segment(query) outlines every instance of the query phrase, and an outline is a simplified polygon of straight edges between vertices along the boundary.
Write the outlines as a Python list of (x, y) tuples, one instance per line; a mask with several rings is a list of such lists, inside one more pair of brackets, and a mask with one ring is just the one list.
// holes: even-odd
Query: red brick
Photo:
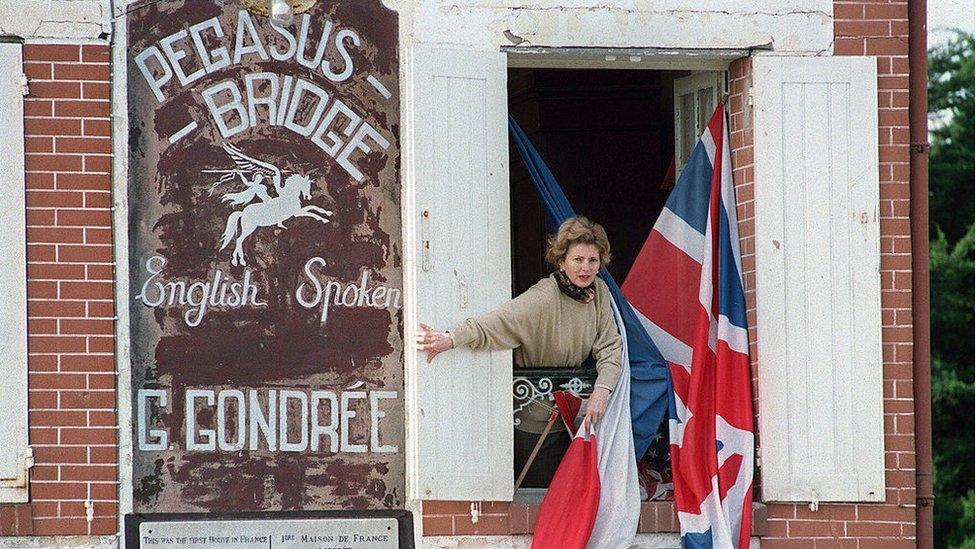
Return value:
[(27, 241), (33, 243), (82, 243), (84, 239), (83, 229), (77, 228), (43, 227), (34, 226), (27, 229)]
[(90, 136), (111, 136), (111, 124), (109, 120), (101, 119), (83, 119), (83, 135)]
[(52, 353), (75, 352), (84, 352), (87, 347), (86, 342), (84, 337), (69, 336), (30, 336), (28, 339), (28, 350), (32, 353)]
[(853, 537), (899, 537), (901, 532), (899, 523), (875, 522), (849, 522), (847, 525), (847, 535)]
[(85, 197), (84, 206), (87, 208), (93, 208), (104, 209), (111, 208), (112, 204), (112, 198), (110, 192), (84, 192)]
[(859, 549), (858, 540), (851, 538), (837, 538), (833, 539), (825, 538), (819, 538), (814, 540), (813, 539), (815, 549)]
[(26, 136), (24, 146), (25, 153), (50, 153), (54, 152), (54, 137), (46, 137)]
[(30, 478), (32, 482), (59, 481), (59, 467), (54, 465), (36, 464), (30, 471)]
[(837, 21), (852, 20), (862, 19), (864, 14), (864, 9), (862, 4), (846, 4), (835, 2), (833, 6), (833, 11), (836, 27)]
[[(73, 463), (87, 463), (88, 459), (88, 449), (83, 447), (51, 446), (34, 446), (34, 455), (36, 463), (50, 464)], [(84, 412), (35, 412), (31, 414), (31, 421), (34, 422), (38, 416), (43, 414), (48, 415), (55, 416), (59, 415), (66, 416), (70, 414), (79, 414), (85, 416)]]
[(52, 119), (34, 118), (25, 121), (25, 133), (29, 135), (45, 135), (50, 136), (81, 135), (81, 120), (61, 119)]
[(102, 389), (114, 389), (116, 386), (116, 380), (114, 374), (88, 375), (88, 386), (87, 388), (95, 390)]
[(454, 501), (427, 500), (422, 502), (422, 508), (424, 515), (446, 515), (461, 514), (469, 512), (471, 502)]
[(89, 81), (108, 82), (110, 78), (110, 66), (108, 63), (88, 64), (78, 64), (54, 63), (54, 78), (57, 80), (78, 80)]
[(24, 73), (28, 78), (30, 87), (34, 86), (37, 80), (50, 80), (53, 73), (53, 65), (49, 62), (25, 62), (23, 65)]
[(87, 385), (86, 375), (80, 374), (48, 373), (36, 373), (29, 376), (29, 384), (32, 389), (85, 389)]
[(423, 536), (438, 536), (453, 535), (454, 533), (452, 516), (423, 516)]
[[(89, 460), (91, 463), (104, 464), (118, 464), (118, 453), (116, 447), (88, 447)], [(90, 412), (92, 414), (101, 413), (103, 412)]]
[(86, 155), (84, 160), (85, 170), (87, 172), (111, 173), (112, 163), (110, 156), (96, 156)]
[(55, 355), (29, 355), (28, 360), (28, 372), (43, 372), (58, 371), (58, 357)]
[(34, 133), (30, 129), (32, 124), (39, 119), (33, 117), (49, 117), (53, 116), (53, 101), (49, 100), (33, 99), (27, 98), (24, 102), (25, 127), (28, 134)]
[[(88, 316), (94, 318), (110, 318), (115, 316), (114, 302), (87, 302)], [(90, 274), (89, 278), (93, 278)]]
[[(38, 281), (28, 280), (27, 288), (29, 299), (36, 298), (57, 298), (58, 296), (57, 282), (49, 281)], [(29, 248), (28, 258), (29, 262), (31, 260)]]
[(858, 517), (858, 521), (904, 522), (915, 522), (915, 509), (911, 508), (888, 505), (866, 505), (862, 504), (857, 506)]
[[(110, 102), (106, 101), (80, 100), (63, 100), (54, 102), (54, 116), (75, 117), (105, 118), (110, 115)], [(57, 65), (54, 72), (57, 73)]]
[[(95, 427), (115, 427), (117, 424), (117, 419), (114, 411), (88, 411), (88, 425)], [(89, 377), (108, 380), (110, 382), (105, 384), (111, 388), (115, 388), (115, 378), (114, 374), (94, 375)]]
[(811, 540), (782, 539), (782, 538), (777, 539), (763, 538), (760, 541), (760, 545), (761, 549), (810, 549), (811, 545)]
[(888, 37), (890, 29), (887, 21), (835, 21), (834, 26), (835, 36), (860, 37)]
[(100, 63), (106, 63), (110, 62), (110, 48), (102, 45), (84, 45), (82, 48), (82, 62), (91, 63), (95, 62)]
[(85, 229), (85, 242), (89, 244), (105, 244), (109, 245), (113, 243), (112, 234), (112, 230), (109, 228), (95, 228), (89, 227)]
[[(35, 261), (57, 261), (58, 257), (57, 247), (47, 244), (27, 244), (27, 262), (29, 263)], [(29, 298), (40, 297), (27, 292), (27, 297)], [(26, 223), (30, 226), (30, 220)]]
[(87, 498), (87, 484), (78, 482), (58, 482), (50, 483), (46, 482), (44, 483), (32, 483), (30, 491), (31, 491), (32, 500), (56, 500), (72, 499), (81, 500)]
[(115, 341), (115, 337), (106, 337), (88, 336), (88, 351), (92, 353), (110, 353), (114, 352)]
[(114, 271), (111, 265), (90, 264), (85, 266), (86, 268), (86, 278), (89, 280), (99, 280), (110, 281), (114, 280)]
[(61, 479), (66, 480), (97, 481), (115, 481), (117, 477), (116, 467), (112, 466), (95, 466), (91, 465), (79, 466), (66, 465), (61, 467)]
[(907, 20), (908, 13), (907, 10), (907, 3), (901, 4), (871, 3), (866, 3), (864, 7), (865, 19), (894, 20)]
[[(28, 406), (30, 410), (45, 409), (53, 409), (57, 407), (58, 394), (54, 391), (48, 391), (28, 390)], [(35, 433), (32, 427), (30, 438), (32, 444), (40, 444), (45, 442), (34, 439)], [(56, 442), (56, 430), (53, 439), (49, 442)], [(39, 436), (44, 437), (44, 433), (39, 433)]]
[(95, 211), (82, 209), (76, 210), (59, 210), (57, 213), (57, 225), (62, 226), (95, 226), (110, 227), (112, 215), (110, 211), (99, 210)]
[(89, 485), (89, 496), (92, 500), (97, 501), (115, 500), (117, 497), (117, 488), (115, 484), (100, 483)]
[[(116, 401), (114, 391), (66, 391), (59, 394), (60, 408), (65, 409), (114, 409)], [(111, 440), (114, 440), (114, 429), (64, 429), (61, 433), (62, 442), (68, 444), (75, 444), (90, 441), (84, 437), (90, 437), (94, 443), (106, 443), (104, 442), (94, 442), (96, 437), (100, 437), (99, 440), (107, 440), (106, 433), (112, 433)], [(76, 442), (69, 442), (69, 438)]]
[(93, 334), (110, 335), (114, 333), (114, 322), (109, 319), (64, 319), (59, 322), (60, 334), (72, 334), (89, 335)]
[(113, 535), (117, 533), (118, 527), (117, 518), (113, 517), (95, 517), (90, 526), (90, 534), (95, 535)]
[(71, 302), (56, 300), (30, 300), (28, 303), (28, 315), (32, 317), (81, 317), (86, 316), (85, 304), (78, 302)]
[(84, 354), (82, 355), (61, 355), (61, 371), (66, 372), (115, 372), (115, 358), (110, 355), (100, 355)]
[(55, 174), (39, 172), (32, 172), (28, 173), (25, 173), (25, 183), (27, 189), (51, 189), (55, 188)]
[(62, 98), (77, 99), (81, 97), (81, 84), (77, 82), (53, 81), (29, 82), (29, 97), (48, 99), (57, 99)]
[(40, 319), (28, 318), (28, 335), (53, 335), (57, 334), (57, 319)]
[(60, 517), (49, 519), (39, 519), (35, 518), (34, 524), (35, 526), (34, 533), (39, 536), (72, 535), (83, 535), (88, 533), (86, 518), (68, 518)]
[(111, 96), (111, 88), (109, 82), (84, 82), (82, 86), (82, 94), (85, 99), (99, 99), (108, 100)]
[(111, 246), (95, 245), (60, 245), (58, 248), (58, 261), (77, 263), (110, 263), (113, 259), (113, 251)]
[(82, 207), (84, 204), (84, 196), (82, 192), (59, 191), (28, 191), (26, 194), (26, 202), (28, 207), (35, 208), (48, 207), (67, 208)]
[(68, 299), (112, 299), (114, 295), (113, 283), (109, 282), (86, 281), (84, 282), (60, 282), (60, 297)]
[(462, 517), (455, 517), (455, 533), (458, 535), (509, 535), (508, 515), (481, 515), (477, 523), (472, 524), (470, 518)]
[(82, 156), (78, 155), (58, 154), (26, 154), (25, 159), (26, 171), (82, 171)]
[(34, 44), (32, 43), (24, 46), (24, 57), (25, 61), (81, 61), (81, 49), (79, 45), (71, 44)]
[(914, 435), (886, 434), (884, 438), (885, 442), (884, 447), (886, 451), (910, 452), (914, 452)]
[(60, 173), (56, 175), (57, 189), (90, 190), (107, 191), (111, 189), (111, 178), (105, 175), (80, 173)]
[(59, 137), (56, 138), (56, 148), (58, 153), (87, 153), (110, 154), (112, 151), (111, 139), (107, 138), (83, 137)]
[(855, 520), (856, 516), (856, 508), (852, 505), (821, 505), (817, 511), (811, 511), (808, 506), (798, 505), (795, 508), (794, 515), (796, 519), (805, 520), (814, 520), (839, 522)]

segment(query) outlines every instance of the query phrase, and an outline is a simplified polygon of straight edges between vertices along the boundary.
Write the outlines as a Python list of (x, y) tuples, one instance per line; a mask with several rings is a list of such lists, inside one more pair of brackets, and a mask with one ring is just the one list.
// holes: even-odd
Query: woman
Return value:
[[(466, 320), (449, 331), (437, 331), (422, 323), (416, 338), (417, 349), (427, 352), (428, 364), (436, 355), (456, 347), (465, 346), (475, 350), (514, 349), (514, 365), (523, 368), (576, 368), (591, 355), (595, 359), (598, 375), (586, 408), (584, 423), (596, 423), (605, 412), (608, 398), (620, 375), (622, 343), (613, 315), (609, 290), (596, 273), (610, 261), (610, 248), (606, 232), (600, 225), (580, 216), (567, 219), (551, 239), (545, 260), (558, 269), (520, 295), (490, 313)], [(520, 471), (548, 421), (549, 409), (536, 401), (516, 414), (515, 451), (516, 474)], [(547, 437), (526, 477), (525, 486), (547, 486), (570, 439), (559, 429)]]

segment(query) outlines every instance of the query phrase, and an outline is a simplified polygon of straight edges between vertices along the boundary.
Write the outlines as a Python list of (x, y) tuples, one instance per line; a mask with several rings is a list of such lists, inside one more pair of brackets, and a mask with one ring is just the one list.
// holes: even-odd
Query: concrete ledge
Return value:
[(26, 41), (51, 42), (107, 42), (111, 32), (111, 22), (109, 0), (20, 0), (0, 2), (0, 36), (20, 37)]

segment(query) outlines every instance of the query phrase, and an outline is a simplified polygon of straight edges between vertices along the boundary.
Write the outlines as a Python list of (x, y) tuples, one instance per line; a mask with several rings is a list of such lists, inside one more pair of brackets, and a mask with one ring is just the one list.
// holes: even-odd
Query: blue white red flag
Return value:
[(675, 403), (669, 418), (674, 493), (684, 548), (745, 548), (749, 546), (754, 458), (754, 430), (747, 328), (730, 151), (724, 104), (718, 105), (679, 178), (661, 214), (621, 288), (670, 368)]

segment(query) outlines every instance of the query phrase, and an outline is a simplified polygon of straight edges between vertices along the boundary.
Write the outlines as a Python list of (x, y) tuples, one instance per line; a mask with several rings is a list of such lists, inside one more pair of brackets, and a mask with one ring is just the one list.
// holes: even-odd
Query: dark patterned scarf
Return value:
[(563, 270), (556, 270), (554, 274), (557, 284), (561, 292), (575, 300), (585, 304), (589, 303), (594, 299), (595, 293), (595, 286), (591, 283), (588, 287), (582, 288), (572, 283), (568, 276)]

